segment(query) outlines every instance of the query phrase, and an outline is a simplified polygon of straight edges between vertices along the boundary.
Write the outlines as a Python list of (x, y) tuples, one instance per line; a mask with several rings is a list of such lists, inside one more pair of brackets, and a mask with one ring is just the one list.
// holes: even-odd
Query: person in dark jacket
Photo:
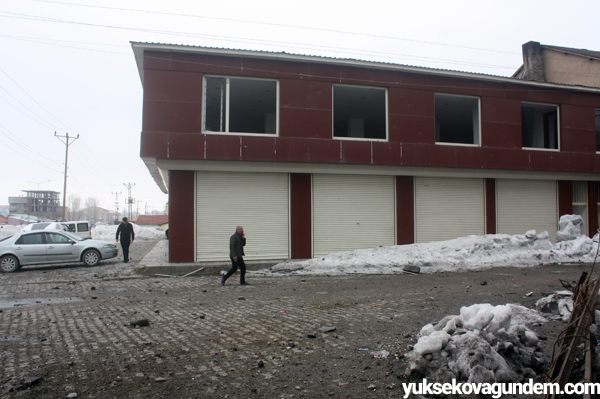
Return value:
[(121, 246), (123, 251), (123, 259), (126, 264), (129, 260), (129, 250), (130, 244), (134, 241), (135, 235), (133, 225), (129, 223), (127, 217), (124, 217), (121, 224), (118, 227), (116, 233), (116, 240), (118, 243), (120, 235), (121, 242)]
[(245, 280), (246, 268), (243, 258), (245, 256), (243, 247), (246, 245), (246, 240), (243, 227), (241, 226), (237, 226), (236, 231), (230, 238), (230, 258), (232, 263), (232, 267), (221, 279), (221, 285), (225, 285), (226, 280), (239, 269), (240, 271), (240, 285), (247, 285)]

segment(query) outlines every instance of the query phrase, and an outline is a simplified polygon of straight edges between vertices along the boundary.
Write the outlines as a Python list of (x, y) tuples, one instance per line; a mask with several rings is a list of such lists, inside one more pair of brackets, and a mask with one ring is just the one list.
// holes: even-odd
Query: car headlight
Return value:
[(112, 244), (105, 244), (103, 247), (103, 248), (108, 249), (116, 249), (116, 245)]

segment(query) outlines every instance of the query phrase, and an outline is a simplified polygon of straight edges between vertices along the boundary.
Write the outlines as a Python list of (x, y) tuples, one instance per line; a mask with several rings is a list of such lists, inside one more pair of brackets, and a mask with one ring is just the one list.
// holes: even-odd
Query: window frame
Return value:
[[(334, 83), (332, 86), (332, 123), (331, 127), (332, 131), (332, 139), (337, 140), (364, 141), (374, 141), (385, 142), (389, 141), (389, 92), (387, 87), (370, 86), (356, 85), (340, 83)], [(385, 138), (352, 137), (336, 136), (335, 133), (335, 87), (345, 87), (361, 89), (367, 89), (382, 90), (384, 94), (385, 132)]]
[[(560, 127), (561, 123), (560, 112), (560, 108), (559, 104), (552, 103), (548, 103), (525, 101), (520, 101), (521, 107), (521, 148), (525, 150), (541, 151), (545, 151), (560, 152), (561, 148), (561, 129)], [(522, 124), (523, 113), (522, 111), (525, 104), (536, 106), (541, 106), (552, 107), (552, 106), (556, 108), (556, 140), (557, 148), (535, 147), (525, 147), (522, 145), (523, 139), (523, 122)]]
[(594, 123), (595, 129), (596, 149), (596, 154), (600, 153), (600, 108), (594, 108), (594, 118), (595, 122)]
[[(202, 83), (202, 107), (201, 132), (204, 134), (246, 136), (269, 137), (279, 137), (280, 113), (280, 83), (279, 79), (242, 76), (228, 75), (219, 75), (207, 74), (203, 76)], [(231, 99), (230, 94), (230, 89), (231, 79), (246, 80), (253, 80), (275, 82), (275, 133), (271, 133), (235, 132), (229, 131), (230, 122), (229, 118), (230, 112), (230, 103)], [(226, 124), (225, 131), (206, 130), (206, 120), (207, 114), (206, 109), (207, 103), (206, 99), (207, 95), (207, 86), (206, 81), (210, 78), (218, 78), (226, 80), (226, 93), (225, 104), (226, 108), (225, 112), (226, 116)]]
[[(481, 97), (477, 96), (465, 95), (461, 94), (438, 92), (434, 92), (434, 141), (436, 145), (458, 146), (469, 147), (481, 147), (482, 137), (482, 126), (481, 103)], [(473, 143), (464, 143), (444, 141), (437, 141), (437, 131), (436, 98), (437, 96), (453, 97), (457, 97), (464, 98), (473, 99), (477, 100), (477, 133), (473, 132), (473, 139), (477, 141)]]

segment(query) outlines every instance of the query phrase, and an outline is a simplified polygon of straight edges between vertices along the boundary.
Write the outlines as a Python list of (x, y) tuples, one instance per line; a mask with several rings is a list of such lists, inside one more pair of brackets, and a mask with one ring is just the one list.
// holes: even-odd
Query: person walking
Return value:
[(121, 224), (118, 227), (116, 233), (116, 241), (119, 242), (119, 235), (123, 252), (123, 259), (126, 264), (129, 260), (129, 250), (130, 244), (134, 241), (135, 235), (133, 225), (129, 223), (127, 217), (124, 217)]
[(241, 226), (237, 226), (236, 231), (230, 238), (230, 258), (232, 263), (232, 267), (221, 279), (221, 285), (225, 285), (226, 280), (239, 269), (240, 271), (240, 285), (247, 285), (245, 280), (246, 268), (243, 257), (245, 256), (243, 247), (246, 245), (246, 240), (243, 227)]

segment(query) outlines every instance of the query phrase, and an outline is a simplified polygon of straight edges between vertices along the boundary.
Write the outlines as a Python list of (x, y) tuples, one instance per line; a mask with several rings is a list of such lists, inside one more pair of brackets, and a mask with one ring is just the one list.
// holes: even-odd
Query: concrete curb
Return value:
[[(168, 240), (160, 240), (154, 247), (134, 268), (134, 273), (146, 276), (154, 276), (157, 274), (176, 276), (182, 276), (195, 271), (203, 269), (192, 275), (220, 275), (222, 270), (228, 270), (232, 267), (230, 260), (219, 262), (204, 262), (182, 263), (168, 263)], [(268, 268), (276, 264), (283, 262), (284, 260), (279, 261), (246, 261), (247, 270), (254, 271)]]

